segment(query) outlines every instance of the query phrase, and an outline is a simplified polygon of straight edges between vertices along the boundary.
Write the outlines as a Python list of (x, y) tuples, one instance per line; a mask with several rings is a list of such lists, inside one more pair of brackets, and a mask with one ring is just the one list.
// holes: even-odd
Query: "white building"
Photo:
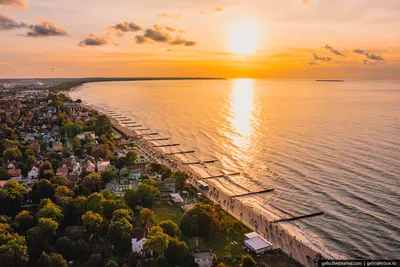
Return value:
[(38, 168), (34, 166), (35, 167), (31, 167), (33, 168), (29, 171), (28, 176), (29, 179), (37, 179), (39, 175), (39, 170)]
[(131, 169), (129, 174), (129, 178), (136, 180), (140, 180), (139, 179), (141, 176), (141, 170), (139, 169)]
[(251, 251), (257, 254), (261, 254), (267, 251), (272, 250), (273, 245), (271, 243), (255, 232), (250, 232), (252, 233), (245, 234), (245, 238), (244, 245)]

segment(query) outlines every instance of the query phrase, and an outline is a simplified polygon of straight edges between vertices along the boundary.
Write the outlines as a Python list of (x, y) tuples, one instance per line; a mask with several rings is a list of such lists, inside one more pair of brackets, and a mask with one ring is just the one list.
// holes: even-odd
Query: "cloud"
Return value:
[(200, 13), (204, 15), (208, 15), (220, 12), (224, 11), (222, 10), (224, 9), (219, 7), (211, 10), (201, 10)]
[(193, 46), (195, 46), (197, 43), (193, 41), (189, 41), (182, 38), (178, 36), (179, 37), (177, 37), (173, 40), (170, 42), (170, 44), (175, 45)]
[(172, 49), (168, 49), (165, 51), (170, 52), (181, 52), (178, 50)]
[(302, 3), (303, 5), (307, 5), (308, 4), (310, 0), (302, 0)]
[(129, 32), (135, 32), (143, 30), (142, 26), (139, 25), (132, 22), (123, 21), (125, 22), (118, 23), (110, 27), (109, 28), (109, 32), (115, 34), (120, 37), (125, 35), (124, 34), (124, 33)]
[(187, 40), (179, 36), (171, 37), (170, 32), (176, 31), (176, 29), (168, 27), (164, 27), (159, 25), (154, 25), (153, 28), (149, 28), (144, 31), (143, 35), (139, 35), (135, 36), (135, 41), (137, 44), (152, 43), (167, 43), (171, 45), (194, 46), (198, 43), (193, 41)]
[(28, 26), (26, 23), (16, 21), (10, 17), (3, 15), (0, 14), (0, 31), (11, 30), (12, 30), (29, 27)]
[(28, 4), (27, 1), (23, 0), (0, 0), (0, 7), (8, 5), (19, 9), (24, 9), (28, 8)]
[(327, 44), (327, 45), (324, 46), (323, 48), (324, 48), (330, 51), (330, 52), (339, 56), (345, 57), (345, 55), (341, 53), (337, 50)]
[(174, 28), (166, 26), (165, 30), (166, 29), (168, 31), (174, 32), (177, 30)]
[(188, 32), (185, 30), (179, 30), (180, 33), (186, 34)]
[(110, 40), (105, 36), (99, 36), (95, 34), (92, 33), (82, 41), (77, 44), (82, 47), (91, 46), (101, 46), (109, 44)]
[[(382, 62), (386, 60), (379, 55), (373, 54), (368, 53), (361, 49), (356, 49), (352, 51), (354, 52), (353, 53), (364, 55), (366, 58), (372, 60), (376, 62)], [(364, 60), (364, 64), (370, 64), (371, 62), (372, 61)]]
[(181, 14), (175, 14), (159, 13), (161, 14), (156, 14), (156, 16), (160, 18), (167, 19), (179, 20), (181, 18)]
[(329, 57), (321, 57), (319, 56), (315, 53), (313, 53), (313, 60), (320, 61), (330, 62), (332, 59)]
[(318, 63), (313, 61), (311, 61), (307, 63), (309, 64), (307, 65), (318, 65)]
[(169, 34), (164, 32), (156, 25), (155, 24), (154, 29), (152, 29), (150, 28), (145, 30), (144, 35), (147, 38), (152, 40), (156, 42), (168, 42), (170, 38)]
[(63, 69), (59, 68), (53, 68), (55, 67), (51, 68), (48, 70), (52, 72), (63, 71)]
[(71, 35), (69, 31), (61, 27), (59, 27), (53, 22), (45, 21), (41, 21), (40, 23), (33, 25), (29, 26), (30, 30), (23, 36), (30, 37), (41, 37), (60, 36), (69, 36)]

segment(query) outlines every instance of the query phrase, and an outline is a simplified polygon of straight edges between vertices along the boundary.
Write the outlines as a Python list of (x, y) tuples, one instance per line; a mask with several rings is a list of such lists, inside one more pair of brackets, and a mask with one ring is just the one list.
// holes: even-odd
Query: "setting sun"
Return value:
[(241, 55), (247, 55), (253, 53), (257, 48), (259, 44), (259, 32), (257, 26), (253, 23), (247, 22), (243, 22), (233, 26), (229, 36), (230, 48), (232, 52)]

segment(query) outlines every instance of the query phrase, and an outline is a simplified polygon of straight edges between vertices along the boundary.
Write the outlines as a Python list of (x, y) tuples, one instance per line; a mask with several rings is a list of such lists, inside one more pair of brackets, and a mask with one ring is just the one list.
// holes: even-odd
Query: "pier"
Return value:
[(266, 193), (274, 191), (274, 189), (267, 189), (263, 190), (254, 192), (250, 192), (243, 194), (235, 195), (230, 197), (233, 198), (247, 196), (251, 195), (258, 194)]
[(158, 148), (167, 147), (180, 146), (180, 144), (167, 144), (163, 145), (156, 145), (152, 147)]
[(177, 155), (184, 154), (195, 153), (195, 151), (193, 150), (190, 150), (186, 151), (182, 151), (174, 152), (166, 153), (163, 155)]
[(270, 223), (275, 223), (289, 221), (297, 220), (301, 219), (308, 218), (316, 216), (322, 215), (325, 213), (321, 211), (320, 212), (316, 212), (311, 214), (302, 215), (300, 216), (296, 216), (288, 218), (280, 219), (281, 220), (276, 220)]

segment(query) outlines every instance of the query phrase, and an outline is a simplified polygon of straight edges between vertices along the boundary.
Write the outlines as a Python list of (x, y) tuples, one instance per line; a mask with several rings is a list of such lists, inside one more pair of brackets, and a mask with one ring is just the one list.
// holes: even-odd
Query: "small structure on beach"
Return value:
[(245, 239), (244, 244), (248, 249), (256, 254), (261, 254), (267, 251), (272, 250), (273, 244), (268, 241), (264, 238), (255, 232), (253, 232), (245, 234)]

